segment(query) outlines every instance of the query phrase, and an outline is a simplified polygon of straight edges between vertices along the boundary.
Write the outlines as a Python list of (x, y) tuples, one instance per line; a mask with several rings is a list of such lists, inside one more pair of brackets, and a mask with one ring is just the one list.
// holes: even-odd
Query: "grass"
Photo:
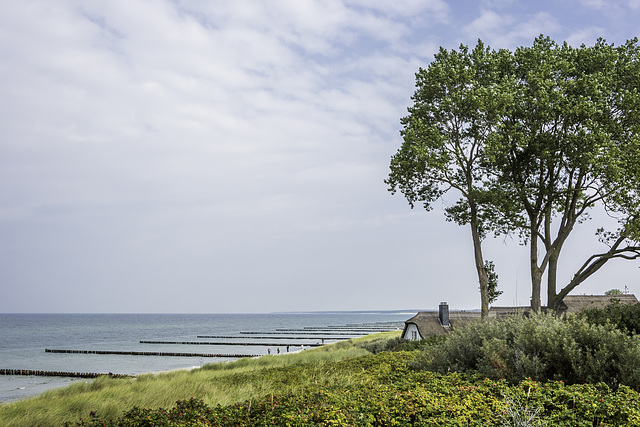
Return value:
[(514, 385), (503, 379), (489, 379), (476, 373), (440, 373), (412, 368), (422, 351), (396, 339), (396, 333), (371, 336), (300, 353), (241, 360), (233, 363), (208, 365), (190, 372), (174, 372), (129, 379), (100, 378), (93, 382), (48, 392), (35, 398), (0, 406), (0, 426), (35, 426), (64, 425), (65, 420), (75, 427), (134, 427), (162, 425), (179, 426), (244, 427), (262, 425), (308, 426), (313, 425), (346, 425), (368, 427), (378, 425), (485, 426), (489, 425), (520, 426), (549, 425), (561, 427), (590, 426), (640, 426), (640, 392), (623, 385), (612, 389), (603, 383), (568, 384), (553, 380), (538, 382), (529, 378)]
[[(335, 362), (355, 358), (370, 353), (359, 346), (365, 343), (397, 337), (400, 331), (374, 334), (302, 352), (268, 356), (252, 359), (242, 359), (234, 362), (210, 364), (191, 371), (174, 371), (166, 373), (141, 375), (136, 378), (119, 378), (101, 377), (89, 382), (73, 384), (65, 388), (50, 390), (36, 397), (0, 405), (0, 426), (58, 426), (67, 421), (87, 417), (90, 411), (97, 411), (103, 418), (112, 419), (135, 406), (149, 408), (170, 407), (177, 401), (194, 397), (203, 400), (208, 406), (227, 405), (259, 398), (270, 393), (282, 394), (299, 392), (309, 384), (339, 384), (344, 381), (346, 387), (351, 379), (335, 369)], [(284, 367), (297, 369), (286, 369), (287, 374), (271, 375), (274, 371)]]

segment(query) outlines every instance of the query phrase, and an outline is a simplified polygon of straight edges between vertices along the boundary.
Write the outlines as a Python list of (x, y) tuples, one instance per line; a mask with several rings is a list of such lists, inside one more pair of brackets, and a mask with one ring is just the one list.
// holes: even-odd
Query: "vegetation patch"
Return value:
[[(569, 336), (594, 355), (602, 350), (597, 337), (620, 338), (631, 344), (636, 339), (609, 326), (590, 325), (583, 319), (560, 320), (545, 316), (480, 323), (436, 342), (410, 343), (397, 339), (398, 334), (377, 335), (295, 354), (271, 356), (225, 364), (208, 365), (196, 371), (142, 376), (134, 380), (101, 378), (93, 382), (47, 393), (36, 398), (0, 406), (0, 425), (64, 425), (77, 427), (118, 426), (310, 426), (443, 426), (531, 426), (542, 425), (565, 426), (625, 426), (640, 425), (640, 393), (621, 382), (611, 385), (597, 380), (573, 384), (563, 380), (526, 378), (519, 382), (505, 377), (493, 378), (486, 375), (480, 362), (464, 372), (437, 372), (418, 368), (456, 346), (467, 346), (458, 352), (460, 360), (471, 360), (471, 354), (477, 354), (480, 361), (486, 360), (484, 353), (496, 356), (496, 344), (486, 332), (492, 328), (511, 331), (505, 342), (516, 346), (522, 343), (520, 334), (533, 333), (530, 339), (544, 341), (541, 337), (546, 333), (548, 342), (570, 342)], [(474, 345), (485, 340), (489, 351), (474, 353)]]
[(467, 372), (476, 372), (485, 377), (495, 379), (504, 379), (513, 385), (528, 378), (540, 381), (554, 380), (572, 384), (602, 382), (615, 389), (622, 383), (635, 389), (640, 389), (640, 346), (637, 338), (628, 335), (609, 324), (591, 324), (586, 319), (577, 317), (560, 318), (550, 315), (537, 315), (529, 317), (512, 317), (477, 323), (453, 332), (443, 344), (431, 348), (424, 352), (414, 365), (419, 368), (443, 373), (448, 371)]
[[(414, 425), (441, 426), (533, 425), (544, 422), (548, 426), (603, 426), (636, 425), (640, 422), (640, 395), (625, 385), (613, 390), (604, 384), (584, 384), (568, 385), (560, 381), (540, 382), (528, 379), (513, 386), (503, 380), (490, 380), (475, 374), (437, 373), (412, 369), (410, 365), (418, 352), (384, 352), (337, 363), (335, 368), (341, 375), (350, 377), (351, 384), (325, 382), (321, 384), (307, 383), (305, 392), (266, 394), (260, 398), (225, 406), (210, 406), (197, 399), (189, 399), (178, 403), (170, 409), (159, 408), (155, 409), (134, 408), (115, 420), (101, 420), (96, 413), (93, 419), (78, 422), (75, 426), (150, 426), (160, 425), (179, 426), (188, 425), (211, 426), (306, 426), (310, 425), (337, 426), (410, 426)], [(526, 416), (530, 424), (514, 424)]]
[(616, 293), (612, 295), (612, 303), (603, 308), (593, 308), (584, 310), (579, 313), (580, 317), (585, 319), (589, 323), (600, 325), (610, 324), (630, 335), (636, 335), (640, 333), (640, 303), (632, 304), (623, 304), (615, 298)]

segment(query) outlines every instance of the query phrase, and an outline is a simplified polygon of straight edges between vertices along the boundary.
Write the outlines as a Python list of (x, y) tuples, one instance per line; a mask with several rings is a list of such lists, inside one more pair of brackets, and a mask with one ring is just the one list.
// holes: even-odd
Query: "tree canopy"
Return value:
[(483, 169), (486, 140), (496, 125), (494, 109), (490, 104), (504, 53), (491, 51), (480, 42), (471, 52), (466, 46), (461, 46), (459, 51), (441, 49), (427, 69), (420, 69), (416, 76), (416, 91), (413, 97), (414, 105), (409, 108), (409, 115), (401, 120), (404, 143), (391, 160), (391, 172), (386, 182), (394, 194), (398, 190), (404, 194), (412, 208), (420, 201), (426, 210), (431, 210), (433, 202), (450, 190), (456, 190), (460, 197), (457, 203), (446, 208), (447, 219), (462, 225), (469, 224), (472, 238), (474, 260), (480, 286), (482, 315), (487, 316), (489, 304), (489, 277), (483, 256), (481, 243), (487, 231), (486, 225), (490, 223), (491, 207), (485, 200), (489, 195), (485, 190), (487, 179), (491, 178)]
[[(542, 275), (547, 271), (548, 306), (556, 307), (567, 294), (613, 258), (637, 258), (640, 254), (638, 243), (638, 179), (640, 175), (640, 94), (639, 63), (637, 39), (616, 48), (600, 39), (593, 47), (574, 48), (566, 44), (558, 45), (550, 39), (540, 36), (531, 47), (518, 48), (513, 54), (510, 68), (501, 85), (499, 102), (500, 118), (492, 134), (488, 157), (498, 179), (492, 182), (494, 192), (502, 192), (500, 211), (505, 214), (511, 228), (527, 238), (530, 249), (532, 292), (532, 308), (539, 310)], [(589, 213), (595, 206), (601, 206), (618, 221), (618, 230), (599, 229), (600, 242), (608, 244), (609, 250), (596, 253), (588, 258), (569, 283), (557, 293), (557, 269), (562, 248), (576, 226), (588, 218)]]
[[(412, 206), (420, 201), (428, 211), (432, 203), (449, 190), (457, 190), (460, 197), (457, 203), (446, 208), (447, 219), (471, 228), (475, 262), (480, 284), (483, 313), (488, 302), (488, 280), (481, 243), (488, 232), (517, 234), (529, 245), (533, 310), (540, 310), (542, 277), (547, 274), (547, 304), (555, 308), (567, 294), (613, 258), (636, 259), (640, 256), (640, 63), (637, 38), (617, 47), (599, 39), (595, 46), (574, 48), (567, 44), (559, 45), (547, 37), (539, 36), (530, 47), (493, 51), (480, 41), (472, 51), (461, 45), (458, 51), (441, 49), (427, 69), (420, 69), (416, 76), (416, 90), (408, 116), (402, 119), (404, 143), (391, 161), (391, 171), (387, 182), (392, 192), (401, 191)], [(598, 240), (608, 248), (601, 251), (596, 244), (593, 253), (576, 272), (572, 280), (557, 291), (557, 272), (562, 248), (574, 229), (586, 220), (594, 207), (602, 207), (619, 224), (616, 230), (597, 229)]]

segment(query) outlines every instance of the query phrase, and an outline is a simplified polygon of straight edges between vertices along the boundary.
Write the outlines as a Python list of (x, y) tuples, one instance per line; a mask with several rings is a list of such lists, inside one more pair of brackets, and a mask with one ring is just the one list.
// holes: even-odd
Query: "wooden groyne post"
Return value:
[(133, 375), (106, 373), (83, 373), (73, 372), (51, 371), (30, 370), (24, 369), (0, 369), (0, 375), (31, 376), (50, 376), (65, 377), (88, 378), (96, 378), (102, 376), (109, 376), (115, 378), (128, 378), (133, 377)]
[(45, 349), (45, 352), (50, 353), (81, 354), (115, 355), (153, 356), (174, 357), (208, 357), (231, 358), (253, 357), (257, 357), (260, 355), (242, 354), (226, 354), (204, 353), (167, 352), (151, 352), (129, 351), (94, 350), (76, 350), (54, 349)]
[(241, 342), (206, 342), (174, 341), (152, 341), (142, 340), (138, 343), (145, 344), (154, 344), (177, 345), (216, 345), (239, 346), (268, 346), (273, 347), (284, 346), (288, 345), (292, 347), (319, 347), (324, 344), (318, 343), (273, 343)]

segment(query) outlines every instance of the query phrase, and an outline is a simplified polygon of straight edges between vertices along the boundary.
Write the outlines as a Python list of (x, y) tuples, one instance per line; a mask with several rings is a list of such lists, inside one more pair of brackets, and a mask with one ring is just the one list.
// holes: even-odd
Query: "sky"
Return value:
[[(427, 66), (439, 48), (456, 49), (462, 44), (473, 46), (479, 38), (495, 49), (530, 45), (540, 33), (575, 46), (593, 44), (600, 36), (617, 45), (639, 35), (640, 0), (465, 0), (455, 1), (433, 0), (233, 0), (25, 0), (0, 3), (0, 312), (209, 313), (263, 313), (289, 311), (435, 309), (444, 300), (454, 309), (478, 309), (480, 302), (469, 229), (446, 222), (441, 208), (457, 200), (450, 194), (431, 212), (411, 208), (401, 194), (391, 195), (385, 184), (391, 157), (401, 145), (400, 120), (410, 107), (417, 69)], [(528, 253), (516, 238), (486, 239), (485, 256), (495, 262), (503, 294), (495, 305), (529, 304), (530, 292)], [(564, 249), (558, 282), (566, 283), (587, 256), (604, 249), (593, 234), (605, 219), (596, 215), (577, 228)], [(573, 293), (597, 294), (616, 287), (640, 294), (639, 262), (616, 261), (609, 264)]]

